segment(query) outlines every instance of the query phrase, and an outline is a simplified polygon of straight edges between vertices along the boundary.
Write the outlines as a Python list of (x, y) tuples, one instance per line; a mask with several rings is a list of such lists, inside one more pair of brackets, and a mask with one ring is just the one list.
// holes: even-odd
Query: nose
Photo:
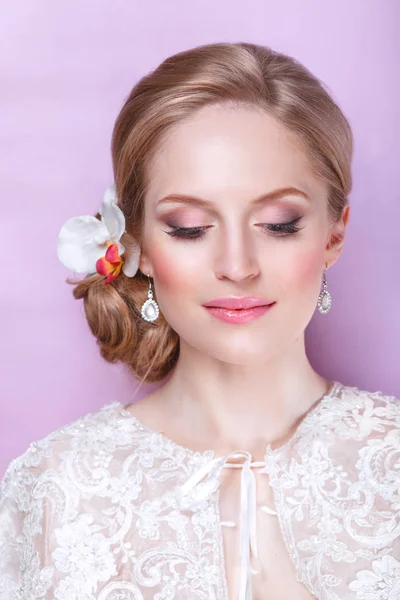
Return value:
[(214, 267), (216, 277), (219, 279), (228, 279), (235, 282), (239, 282), (247, 279), (251, 279), (257, 276), (259, 272), (259, 266), (254, 243), (247, 231), (236, 231), (226, 231), (218, 241)]

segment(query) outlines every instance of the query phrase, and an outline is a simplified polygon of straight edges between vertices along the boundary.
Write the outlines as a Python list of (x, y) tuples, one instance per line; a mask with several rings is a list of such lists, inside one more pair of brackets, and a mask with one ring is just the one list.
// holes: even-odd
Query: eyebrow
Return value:
[[(281, 199), (283, 197), (296, 195), (304, 198), (309, 202), (311, 202), (311, 198), (304, 192), (294, 187), (289, 187), (285, 188), (280, 188), (258, 197), (253, 200), (251, 204), (256, 205), (271, 202)], [(157, 205), (166, 202), (176, 202), (187, 203), (203, 207), (209, 207), (213, 202), (196, 197), (182, 194), (177, 194), (173, 193), (164, 197), (157, 202)]]

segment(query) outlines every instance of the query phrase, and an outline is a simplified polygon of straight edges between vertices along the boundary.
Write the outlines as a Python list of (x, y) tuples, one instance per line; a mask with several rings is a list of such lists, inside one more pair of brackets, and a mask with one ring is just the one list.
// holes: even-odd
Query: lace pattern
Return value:
[[(300, 436), (289, 447), (266, 453), (266, 470), (269, 474), (283, 535), (299, 578), (316, 597), (331, 600), (342, 600), (347, 597), (362, 600), (400, 599), (400, 579), (396, 578), (400, 572), (400, 462), (400, 404), (396, 398), (377, 393), (368, 393), (347, 385), (345, 392), (332, 403), (326, 403), (307, 420)], [(347, 589), (358, 593), (349, 595)]]
[[(26, 452), (10, 464), (0, 488), (0, 600), (150, 600), (228, 600), (220, 518), (218, 488), (191, 510), (180, 510), (174, 490), (215, 457), (213, 450), (201, 453), (184, 448), (145, 426), (116, 402), (53, 433), (43, 440), (32, 444)], [(308, 415), (289, 442), (276, 450), (266, 447), (264, 472), (269, 475), (282, 534), (300, 581), (320, 600), (400, 600), (400, 402), (394, 397), (344, 386), (331, 398), (326, 398)]]

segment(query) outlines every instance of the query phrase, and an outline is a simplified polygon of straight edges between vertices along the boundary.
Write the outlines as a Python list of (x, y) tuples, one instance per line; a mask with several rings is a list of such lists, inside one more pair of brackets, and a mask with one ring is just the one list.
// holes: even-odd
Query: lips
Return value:
[(270, 311), (275, 304), (275, 301), (273, 303), (255, 306), (249, 308), (233, 309), (217, 306), (204, 306), (205, 310), (213, 317), (221, 321), (232, 324), (247, 324), (261, 317), (266, 313)]
[(244, 310), (262, 306), (267, 306), (273, 303), (264, 298), (256, 297), (224, 297), (222, 298), (217, 298), (211, 301), (204, 304), (203, 306), (207, 307), (211, 307), (224, 308), (230, 310)]

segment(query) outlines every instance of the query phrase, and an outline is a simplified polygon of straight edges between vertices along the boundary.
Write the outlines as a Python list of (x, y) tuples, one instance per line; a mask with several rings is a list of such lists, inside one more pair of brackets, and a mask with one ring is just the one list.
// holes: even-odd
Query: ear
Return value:
[(325, 253), (325, 263), (331, 266), (337, 261), (343, 250), (344, 244), (345, 234), (349, 219), (351, 209), (350, 205), (346, 205), (343, 209), (341, 218), (330, 228)]
[(148, 274), (151, 278), (153, 275), (153, 270), (151, 262), (149, 257), (145, 250), (144, 250), (142, 246), (139, 261), (139, 268), (142, 273), (147, 276)]

